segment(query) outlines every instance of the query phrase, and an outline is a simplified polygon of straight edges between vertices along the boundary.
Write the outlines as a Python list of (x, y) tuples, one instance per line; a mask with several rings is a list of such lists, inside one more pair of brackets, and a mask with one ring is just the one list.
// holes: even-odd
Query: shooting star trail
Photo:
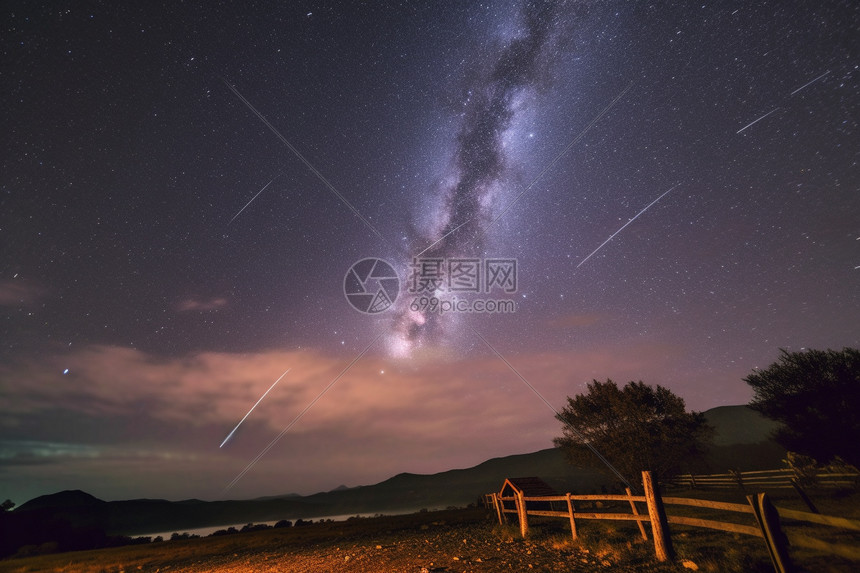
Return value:
[(777, 107), (769, 112), (750, 123), (742, 128), (735, 133), (738, 134), (742, 132), (753, 125), (764, 119), (781, 108)]
[(472, 328), (473, 331), (496, 356), (501, 359), (514, 374), (555, 414), (556, 418), (563, 422), (579, 440), (595, 454), (628, 488), (633, 489), (631, 485), (611, 463), (566, 420), (560, 414), (540, 393), (526, 378), (522, 376), (504, 356), (499, 352), (476, 330)]
[[(631, 88), (634, 83), (631, 82), (602, 110), (596, 115), (574, 139), (552, 159), (530, 183), (491, 221), (484, 230), (494, 224), (510, 210), (544, 175), (548, 171), (577, 143), (581, 140), (600, 119), (614, 107), (617, 103)], [(476, 218), (472, 217), (451, 230), (418, 253), (415, 257), (419, 257), (426, 252), (468, 223)]]
[(802, 90), (826, 76), (831, 72), (828, 70), (822, 74), (800, 87), (793, 91), (790, 95), (793, 96), (798, 92)]
[(598, 121), (615, 106), (618, 101), (631, 89), (633, 83), (631, 82), (596, 116), (592, 119), (586, 127), (548, 164), (544, 168), (527, 187), (523, 189), (517, 197), (506, 206), (502, 212), (491, 221), (490, 226), (507, 213), (509, 209), (521, 199), (524, 194), (530, 190), (539, 179), (561, 159), (570, 149), (574, 145), (581, 140)]
[(271, 180), (256, 194), (252, 198), (246, 205), (239, 210), (228, 223), (228, 225), (232, 223), (256, 198), (278, 177), (277, 175)]
[(373, 339), (342, 371), (299, 413), (268, 445), (230, 482), (222, 492), (222, 496), (234, 487), (269, 451), (336, 383), (342, 377), (349, 371), (351, 367), (361, 359), (366, 353), (382, 336), (385, 332), (382, 332)]
[(588, 260), (608, 243), (617, 235), (652, 206), (680, 185), (680, 182), (662, 194), (649, 204), (614, 233), (596, 249), (581, 261), (576, 267), (577, 269)]
[(221, 448), (226, 444), (241, 425), (266, 396), (291, 369), (287, 369), (269, 388), (259, 399), (239, 422), (234, 428), (227, 436), (220, 445), (219, 448)]
[(383, 236), (359, 212), (302, 154), (234, 87), (228, 82), (222, 78), (225, 85), (262, 121), (288, 148), (323, 184), (347, 206), (358, 219), (362, 222), (378, 237), (384, 240)]

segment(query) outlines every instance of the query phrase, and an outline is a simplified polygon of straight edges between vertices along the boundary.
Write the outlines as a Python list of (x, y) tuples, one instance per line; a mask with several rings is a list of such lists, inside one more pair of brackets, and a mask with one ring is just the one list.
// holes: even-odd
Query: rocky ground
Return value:
[(324, 572), (328, 571), (366, 573), (389, 572), (426, 573), (505, 572), (513, 571), (638, 572), (662, 573), (695, 570), (718, 571), (762, 569), (725, 567), (726, 563), (697, 561), (680, 557), (672, 564), (655, 563), (652, 543), (642, 541), (635, 526), (584, 531), (579, 541), (573, 541), (564, 520), (548, 520), (533, 526), (528, 539), (522, 539), (516, 526), (500, 526), (494, 516), (483, 510), (459, 510), (367, 519), (358, 519), (337, 523), (317, 523), (309, 526), (274, 529), (208, 538), (172, 541), (109, 549), (0, 561), (0, 571), (56, 571), (90, 573), (149, 572), (225, 573), (254, 572)]
[(211, 556), (195, 563), (186, 563), (173, 568), (160, 570), (196, 572), (212, 571), (225, 572), (305, 572), (338, 571), (362, 573), (389, 572), (404, 572), (419, 573), (430, 572), (565, 571), (640, 571), (644, 570), (665, 571), (679, 570), (677, 567), (650, 567), (646, 564), (621, 564), (607, 552), (595, 552), (569, 542), (557, 541), (529, 541), (500, 535), (490, 525), (472, 526), (447, 526), (440, 524), (415, 531), (377, 536), (373, 539), (345, 540), (304, 547), (259, 549)]

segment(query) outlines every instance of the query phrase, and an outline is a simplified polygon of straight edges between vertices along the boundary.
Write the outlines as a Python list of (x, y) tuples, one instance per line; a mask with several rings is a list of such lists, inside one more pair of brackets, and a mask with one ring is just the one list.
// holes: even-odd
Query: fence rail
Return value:
[[(771, 470), (740, 472), (731, 472), (702, 475), (685, 474), (676, 476), (667, 480), (667, 485), (695, 489), (732, 489), (748, 487), (775, 489), (785, 489), (797, 487), (798, 481), (798, 475), (790, 469)], [(819, 471), (813, 475), (809, 476), (817, 487), (832, 489), (857, 487), (860, 483), (860, 472), (841, 472)]]
[[(645, 523), (650, 524), (658, 561), (664, 561), (674, 556), (668, 524), (704, 528), (753, 536), (764, 539), (777, 573), (786, 573), (794, 570), (788, 554), (788, 541), (794, 546), (821, 551), (855, 561), (860, 561), (860, 546), (841, 543), (832, 543), (798, 532), (782, 533), (782, 522), (804, 522), (860, 532), (860, 520), (773, 507), (765, 493), (747, 496), (748, 505), (691, 498), (662, 497), (653, 483), (649, 472), (643, 472), (644, 496), (634, 496), (628, 488), (626, 495), (580, 495), (526, 496), (519, 492), (505, 497), (497, 493), (487, 494), (485, 501), (489, 507), (495, 508), (500, 524), (507, 523), (509, 515), (516, 513), (522, 536), (528, 535), (528, 516), (569, 518), (572, 537), (577, 538), (577, 520), (607, 520), (636, 522), (643, 540), (648, 540)], [(666, 515), (664, 505), (683, 506), (717, 511), (738, 516), (734, 518), (745, 523), (684, 515)], [(630, 513), (617, 512), (617, 507), (607, 508), (613, 511), (583, 511), (576, 509), (576, 504), (587, 501), (596, 502), (626, 502), (631, 509)], [(745, 472), (759, 474), (784, 474), (783, 469), (767, 472)], [(646, 504), (647, 511), (641, 514), (636, 504)], [(564, 502), (564, 510), (556, 506)], [(540, 502), (541, 508), (533, 507)]]

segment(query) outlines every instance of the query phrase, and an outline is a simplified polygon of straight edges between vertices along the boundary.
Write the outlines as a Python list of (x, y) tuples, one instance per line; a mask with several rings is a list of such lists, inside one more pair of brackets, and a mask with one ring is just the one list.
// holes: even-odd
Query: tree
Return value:
[(610, 379), (605, 382), (595, 381), (587, 385), (588, 392), (569, 399), (567, 405), (557, 417), (563, 424), (563, 436), (554, 439), (555, 445), (563, 450), (572, 464), (599, 467), (610, 471), (600, 457), (604, 458), (631, 484), (637, 484), (642, 471), (650, 471), (658, 478), (679, 473), (682, 469), (702, 459), (711, 441), (713, 430), (701, 413), (686, 411), (683, 399), (661, 386), (652, 387), (641, 382), (630, 382), (621, 389)]
[(789, 352), (780, 348), (781, 357), (766, 369), (755, 371), (743, 380), (755, 391), (749, 407), (782, 424), (774, 433), (774, 439), (788, 450), (810, 456), (825, 463), (837, 456), (854, 465), (860, 465), (860, 449), (857, 445), (860, 440), (860, 350), (845, 347), (842, 351), (809, 350), (800, 352)]

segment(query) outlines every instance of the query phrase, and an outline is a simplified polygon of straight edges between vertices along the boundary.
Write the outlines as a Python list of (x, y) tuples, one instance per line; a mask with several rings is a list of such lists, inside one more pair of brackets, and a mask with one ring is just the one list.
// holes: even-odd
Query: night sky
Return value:
[[(252, 497), (375, 483), (400, 472), (428, 473), (474, 465), (491, 457), (547, 449), (562, 430), (546, 403), (556, 409), (594, 378), (661, 384), (681, 395), (692, 410), (749, 402), (751, 394), (742, 377), (775, 361), (780, 349), (860, 347), (860, 4), (845, 2), (557, 2), (246, 2), (216, 7), (197, 2), (130, 5), (97, 2), (3, 3), (0, 48), (0, 497), (18, 502), (63, 489), (82, 489), (103, 499)], [(516, 260), (516, 289), (455, 293), (445, 281), (434, 290), (411, 294), (420, 259), (454, 261)], [(343, 294), (351, 265), (364, 258), (385, 259), (399, 275), (399, 296), (384, 313), (359, 313)], [(433, 313), (417, 305), (421, 294), (444, 301), (490, 299), (516, 304), (512, 313)], [(268, 389), (268, 393), (221, 448), (222, 442)]]

